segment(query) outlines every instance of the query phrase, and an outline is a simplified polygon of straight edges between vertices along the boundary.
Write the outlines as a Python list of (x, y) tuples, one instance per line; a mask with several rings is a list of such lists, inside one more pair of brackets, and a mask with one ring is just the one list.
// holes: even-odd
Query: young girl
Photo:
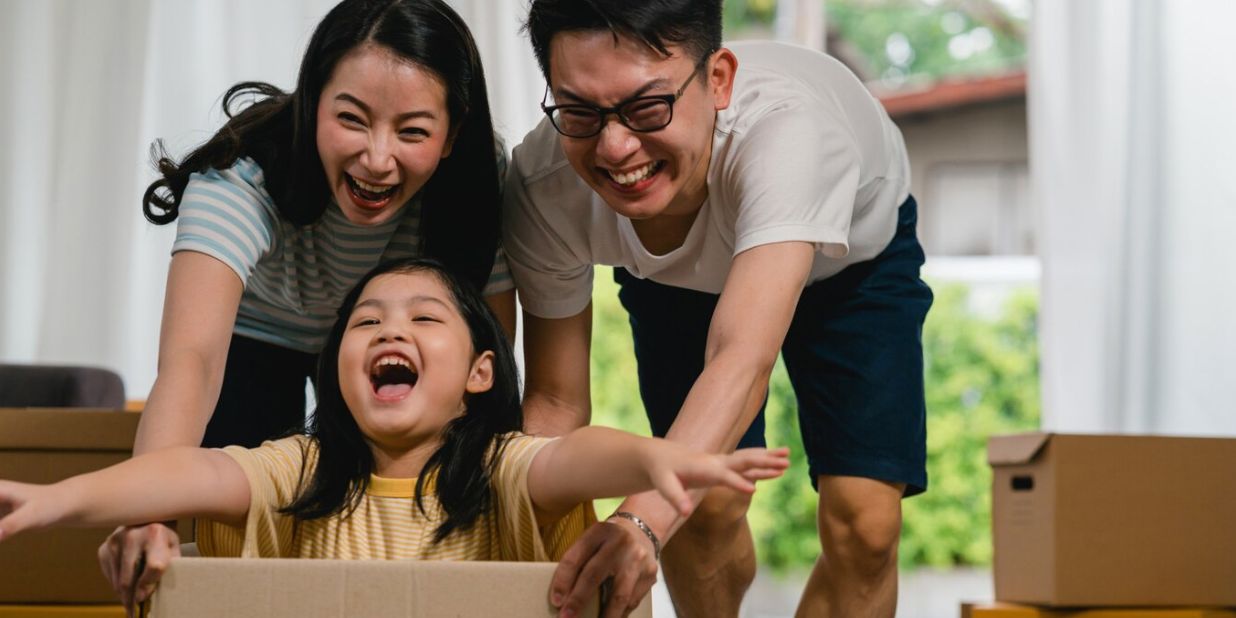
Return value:
[[(654, 488), (686, 516), (692, 508), (685, 489), (722, 485), (750, 493), (755, 480), (777, 477), (787, 467), (786, 450), (748, 449), (724, 456), (706, 454), (669, 442), (598, 427), (583, 428), (557, 440), (521, 435), (522, 417), (513, 353), (500, 325), (473, 288), (430, 259), (407, 259), (383, 264), (366, 275), (344, 301), (320, 359), (317, 386), (318, 405), (306, 433), (268, 442), (255, 449), (233, 446), (218, 450), (184, 447), (155, 451), (106, 469), (45, 486), (0, 481), (0, 541), (25, 530), (50, 526), (131, 524), (191, 516), (207, 519), (199, 529), (198, 544), (204, 555), (370, 559), (547, 560), (582, 532), (581, 503), (597, 497), (628, 495)], [(136, 595), (139, 602), (151, 593), (153, 584)]]
[[(238, 83), (224, 95), (223, 106), (230, 119), (219, 132), (178, 162), (161, 153), (157, 160), (162, 177), (146, 190), (142, 209), (152, 223), (177, 225), (160, 333), (158, 373), (146, 403), (135, 444), (135, 454), (176, 446), (254, 446), (304, 424), (306, 385), (341, 300), (363, 274), (381, 261), (417, 255), (431, 256), (480, 289), (510, 330), (514, 327), (514, 292), (498, 243), (501, 160), (495, 144), (484, 75), (472, 36), (460, 17), (441, 0), (343, 0), (324, 17), (308, 43), (294, 90), (288, 93), (267, 83)], [(103, 571), (124, 599), (140, 556), (157, 565), (175, 555), (180, 541), (167, 527), (156, 525), (119, 531), (99, 550)]]

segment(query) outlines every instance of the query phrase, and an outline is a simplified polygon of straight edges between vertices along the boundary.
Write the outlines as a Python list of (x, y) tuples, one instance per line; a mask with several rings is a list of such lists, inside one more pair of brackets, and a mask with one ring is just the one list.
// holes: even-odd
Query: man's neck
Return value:
[(632, 225), (643, 247), (650, 253), (658, 256), (667, 254), (682, 246), (701, 209), (697, 208), (688, 213), (679, 215), (665, 213), (652, 218), (640, 220), (631, 220)]

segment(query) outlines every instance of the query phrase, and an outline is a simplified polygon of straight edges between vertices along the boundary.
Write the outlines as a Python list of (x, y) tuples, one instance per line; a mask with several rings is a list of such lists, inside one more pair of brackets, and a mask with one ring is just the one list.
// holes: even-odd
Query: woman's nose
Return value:
[[(362, 155), (360, 162), (365, 169), (376, 177), (383, 176), (395, 170), (394, 144), (392, 139), (383, 135), (371, 133), (368, 144)], [(382, 178), (373, 178), (370, 180), (382, 180)]]

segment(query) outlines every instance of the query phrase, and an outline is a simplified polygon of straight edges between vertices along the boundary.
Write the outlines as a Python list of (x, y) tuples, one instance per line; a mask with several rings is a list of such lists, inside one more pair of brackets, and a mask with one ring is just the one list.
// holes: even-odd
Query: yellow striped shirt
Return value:
[(413, 499), (416, 480), (373, 477), (357, 509), (351, 515), (296, 522), (293, 517), (277, 512), (294, 499), (304, 466), (316, 464), (316, 442), (302, 435), (267, 442), (254, 450), (235, 446), (222, 449), (240, 465), (250, 483), (251, 502), (244, 529), (211, 521), (199, 520), (196, 543), (204, 556), (354, 559), (556, 561), (596, 518), (590, 504), (578, 506), (560, 520), (542, 528), (538, 527), (527, 486), (527, 473), (534, 456), (550, 439), (511, 433), (498, 465), (493, 483), (495, 509), (479, 517), (471, 529), (455, 532), (435, 545), (433, 535), (444, 516), (428, 482), (423, 501), (427, 515), (421, 513)]

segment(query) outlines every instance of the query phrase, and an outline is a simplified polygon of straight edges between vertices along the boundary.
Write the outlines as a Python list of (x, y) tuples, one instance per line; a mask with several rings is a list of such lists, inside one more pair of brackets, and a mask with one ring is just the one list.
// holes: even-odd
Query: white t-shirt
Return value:
[(739, 60), (730, 107), (718, 113), (707, 181), (709, 193), (681, 247), (658, 256), (644, 248), (629, 219), (614, 212), (573, 170), (562, 151), (558, 134), (545, 119), (515, 148), (505, 188), (503, 228), (508, 261), (525, 310), (544, 319), (568, 317), (580, 313), (591, 299), (593, 264), (624, 266), (634, 275), (667, 285), (720, 294), (734, 256), (752, 247), (786, 241), (810, 241), (817, 249), (809, 281), (825, 279), (851, 264), (873, 258), (885, 248), (895, 232), (898, 207), (908, 197), (910, 174), (902, 136), (880, 105), (855, 76), (837, 60), (809, 49), (768, 42), (748, 42), (728, 46)]

